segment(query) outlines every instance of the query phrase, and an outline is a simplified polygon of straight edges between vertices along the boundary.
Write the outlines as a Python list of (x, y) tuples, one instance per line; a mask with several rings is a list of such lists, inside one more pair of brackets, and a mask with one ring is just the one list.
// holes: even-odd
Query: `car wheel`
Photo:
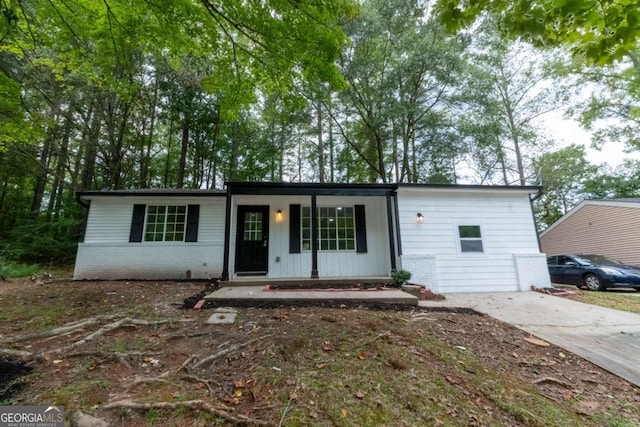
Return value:
[(597, 275), (589, 273), (584, 278), (584, 284), (588, 290), (595, 291), (604, 291), (605, 287), (602, 285), (601, 280)]

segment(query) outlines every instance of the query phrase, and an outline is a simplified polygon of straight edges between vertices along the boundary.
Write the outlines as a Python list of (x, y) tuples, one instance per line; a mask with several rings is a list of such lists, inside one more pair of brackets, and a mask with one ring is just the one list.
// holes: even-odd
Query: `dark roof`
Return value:
[(524, 190), (534, 192), (541, 190), (543, 186), (527, 186), (505, 185), (492, 185), (470, 184), (432, 184), (410, 183), (399, 183), (396, 187), (421, 188), (439, 188), (462, 189), (481, 189), (504, 190)]
[(294, 183), (272, 182), (226, 182), (225, 184), (230, 194), (248, 194), (271, 195), (307, 195), (311, 194), (322, 195), (360, 195), (367, 196), (391, 194), (398, 187), (394, 184), (362, 184), (340, 183)]
[(225, 196), (227, 191), (216, 189), (127, 189), (125, 190), (98, 190), (80, 191), (76, 193), (78, 197), (111, 196), (149, 196), (153, 197), (172, 196), (210, 196)]
[(542, 187), (534, 186), (476, 185), (458, 184), (380, 184), (376, 183), (366, 184), (342, 183), (296, 183), (274, 182), (225, 182), (227, 190), (213, 189), (137, 189), (115, 190), (93, 190), (76, 192), (78, 197), (88, 199), (93, 197), (110, 196), (143, 196), (156, 197), (181, 196), (185, 197), (202, 196), (225, 196), (229, 194), (291, 195), (306, 195), (310, 194), (323, 195), (350, 195), (377, 196), (391, 194), (399, 188), (417, 188), (487, 190), (510, 190), (536, 192)]

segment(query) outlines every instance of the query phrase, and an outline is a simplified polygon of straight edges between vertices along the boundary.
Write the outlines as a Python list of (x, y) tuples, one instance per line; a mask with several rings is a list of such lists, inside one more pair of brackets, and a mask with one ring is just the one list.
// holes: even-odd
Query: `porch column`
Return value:
[(393, 208), (390, 194), (386, 194), (387, 222), (388, 226), (389, 240), (390, 249), (391, 265), (391, 269), (392, 271), (396, 270), (396, 263), (395, 242), (394, 223), (392, 214)]
[(230, 277), (229, 270), (229, 251), (230, 245), (231, 211), (231, 195), (227, 193), (226, 202), (225, 225), (224, 247), (223, 254), (223, 262), (222, 281), (228, 281)]
[(317, 206), (316, 193), (311, 193), (311, 238), (312, 260), (311, 278), (319, 278), (318, 269), (318, 229)]

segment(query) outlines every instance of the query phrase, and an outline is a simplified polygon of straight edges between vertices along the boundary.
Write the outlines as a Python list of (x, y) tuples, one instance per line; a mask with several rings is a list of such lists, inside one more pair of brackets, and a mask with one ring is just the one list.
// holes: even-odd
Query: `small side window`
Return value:
[(458, 228), (460, 240), (460, 248), (461, 252), (484, 252), (482, 239), (481, 230), (479, 225), (459, 225)]
[(547, 264), (550, 265), (556, 265), (556, 256), (551, 256), (547, 257)]

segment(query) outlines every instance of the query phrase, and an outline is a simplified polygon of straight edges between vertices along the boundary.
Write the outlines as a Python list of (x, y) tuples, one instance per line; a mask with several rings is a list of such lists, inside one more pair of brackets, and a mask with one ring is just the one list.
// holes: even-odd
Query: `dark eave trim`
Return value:
[(200, 197), (204, 196), (217, 197), (225, 197), (227, 193), (221, 190), (190, 190), (186, 189), (182, 190), (118, 190), (96, 191), (85, 191), (77, 192), (76, 194), (78, 198), (86, 198), (111, 196), (124, 197)]
[(318, 196), (326, 195), (347, 196), (381, 196), (393, 193), (397, 187), (395, 184), (347, 184), (325, 183), (267, 183), (229, 182), (225, 183), (230, 194), (237, 195), (310, 195), (314, 194)]
[(539, 186), (525, 186), (493, 185), (467, 184), (427, 184), (405, 183), (401, 183), (396, 185), (399, 188), (415, 188), (417, 189), (422, 188), (427, 189), (431, 188), (438, 189), (465, 190), (496, 190), (519, 191), (527, 191), (531, 193), (540, 191), (543, 187)]

